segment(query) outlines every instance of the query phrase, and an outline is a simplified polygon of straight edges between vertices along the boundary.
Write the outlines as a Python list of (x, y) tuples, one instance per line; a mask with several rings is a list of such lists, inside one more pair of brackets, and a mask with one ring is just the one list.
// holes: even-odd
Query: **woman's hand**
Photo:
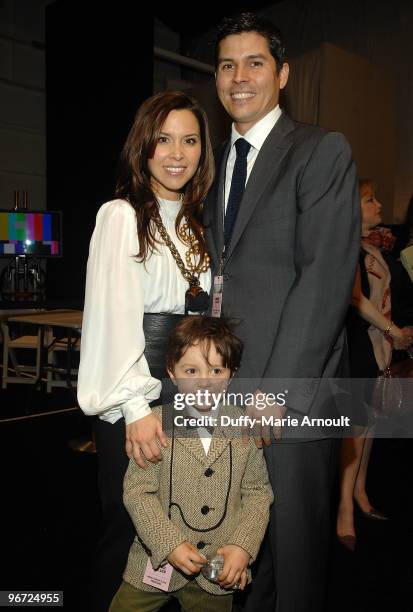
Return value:
[(145, 459), (154, 463), (158, 463), (162, 459), (161, 450), (157, 442), (157, 440), (164, 449), (168, 446), (166, 436), (162, 429), (161, 421), (153, 414), (151, 414), (131, 423), (126, 426), (126, 442), (125, 447), (127, 455), (130, 459), (133, 457), (135, 461), (141, 468), (146, 469), (148, 466)]
[(408, 348), (413, 342), (413, 329), (409, 327), (405, 327), (401, 329), (394, 324), (390, 331), (390, 335), (393, 340), (393, 345), (396, 350), (404, 350)]

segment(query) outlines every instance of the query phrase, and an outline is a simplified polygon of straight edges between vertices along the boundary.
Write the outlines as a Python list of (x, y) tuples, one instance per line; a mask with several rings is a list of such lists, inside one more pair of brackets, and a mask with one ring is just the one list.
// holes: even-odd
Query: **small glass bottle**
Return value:
[[(221, 573), (224, 565), (224, 559), (223, 555), (217, 554), (216, 552), (205, 555), (207, 561), (202, 567), (201, 572), (205, 578), (212, 582), (217, 583), (219, 574)], [(236, 583), (232, 588), (234, 590), (240, 589), (240, 584)]]

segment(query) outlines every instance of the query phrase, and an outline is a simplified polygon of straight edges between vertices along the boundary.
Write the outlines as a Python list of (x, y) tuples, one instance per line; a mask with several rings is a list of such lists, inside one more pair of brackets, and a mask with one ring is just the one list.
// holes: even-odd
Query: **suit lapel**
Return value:
[(184, 447), (186, 451), (193, 455), (202, 465), (207, 466), (207, 456), (204, 449), (201, 441), (195, 429), (190, 437), (178, 437), (174, 440)]
[(225, 450), (229, 443), (229, 439), (226, 435), (225, 429), (218, 425), (214, 428), (209, 450), (207, 456), (202, 443), (195, 428), (190, 433), (186, 432), (186, 436), (176, 437), (175, 441), (185, 448), (185, 450), (191, 454), (203, 465), (207, 467), (213, 463)]
[[(284, 137), (289, 133), (295, 129), (293, 121), (283, 113), (266, 139), (261, 149), (255, 162), (240, 204), (231, 240), (226, 253), (225, 263), (227, 263), (235, 248), (269, 181), (274, 179), (281, 165), (282, 160), (292, 144)], [(221, 196), (221, 206), (223, 206), (222, 195)]]
[(208, 453), (206, 459), (208, 465), (212, 465), (215, 461), (225, 450), (229, 443), (229, 439), (226, 435), (225, 429), (218, 424), (214, 429)]

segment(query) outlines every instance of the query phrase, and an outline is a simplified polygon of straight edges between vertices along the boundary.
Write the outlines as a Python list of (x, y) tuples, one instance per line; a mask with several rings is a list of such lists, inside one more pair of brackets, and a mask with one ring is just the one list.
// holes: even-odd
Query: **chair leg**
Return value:
[(40, 372), (41, 352), (42, 349), (41, 344), (41, 331), (39, 326), (37, 337), (36, 359), (36, 367), (35, 372), (36, 379), (37, 381), (40, 377)]
[[(52, 328), (45, 328), (45, 345), (48, 347), (52, 347), (50, 350), (47, 350), (47, 364), (55, 364), (55, 351), (53, 350), (53, 332)], [(53, 384), (53, 371), (47, 368), (47, 373), (46, 377), (47, 381), (46, 386), (46, 392), (49, 393), (51, 392)]]
[(9, 333), (8, 326), (4, 324), (1, 325), (2, 330), (3, 340), (3, 355), (2, 386), (2, 390), (7, 388), (8, 364), (8, 359), (9, 337)]
[(16, 376), (22, 377), (22, 373), (19, 364), (18, 364), (14, 349), (10, 348), (9, 349), (9, 356), (16, 374)]
[[(51, 392), (53, 384), (53, 373), (49, 368), (47, 371), (47, 377), (46, 392), (49, 393)], [(51, 360), (52, 358), (52, 362), (54, 365), (54, 355), (52, 352)]]

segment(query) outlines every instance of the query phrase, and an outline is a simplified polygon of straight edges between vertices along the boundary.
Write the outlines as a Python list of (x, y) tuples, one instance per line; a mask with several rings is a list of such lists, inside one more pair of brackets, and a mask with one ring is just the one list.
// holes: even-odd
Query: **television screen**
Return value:
[(61, 229), (61, 212), (55, 211), (37, 211), (19, 210), (15, 211), (5, 210), (0, 210), (0, 257), (9, 257), (21, 255), (28, 255), (36, 257), (58, 257), (62, 255)]

